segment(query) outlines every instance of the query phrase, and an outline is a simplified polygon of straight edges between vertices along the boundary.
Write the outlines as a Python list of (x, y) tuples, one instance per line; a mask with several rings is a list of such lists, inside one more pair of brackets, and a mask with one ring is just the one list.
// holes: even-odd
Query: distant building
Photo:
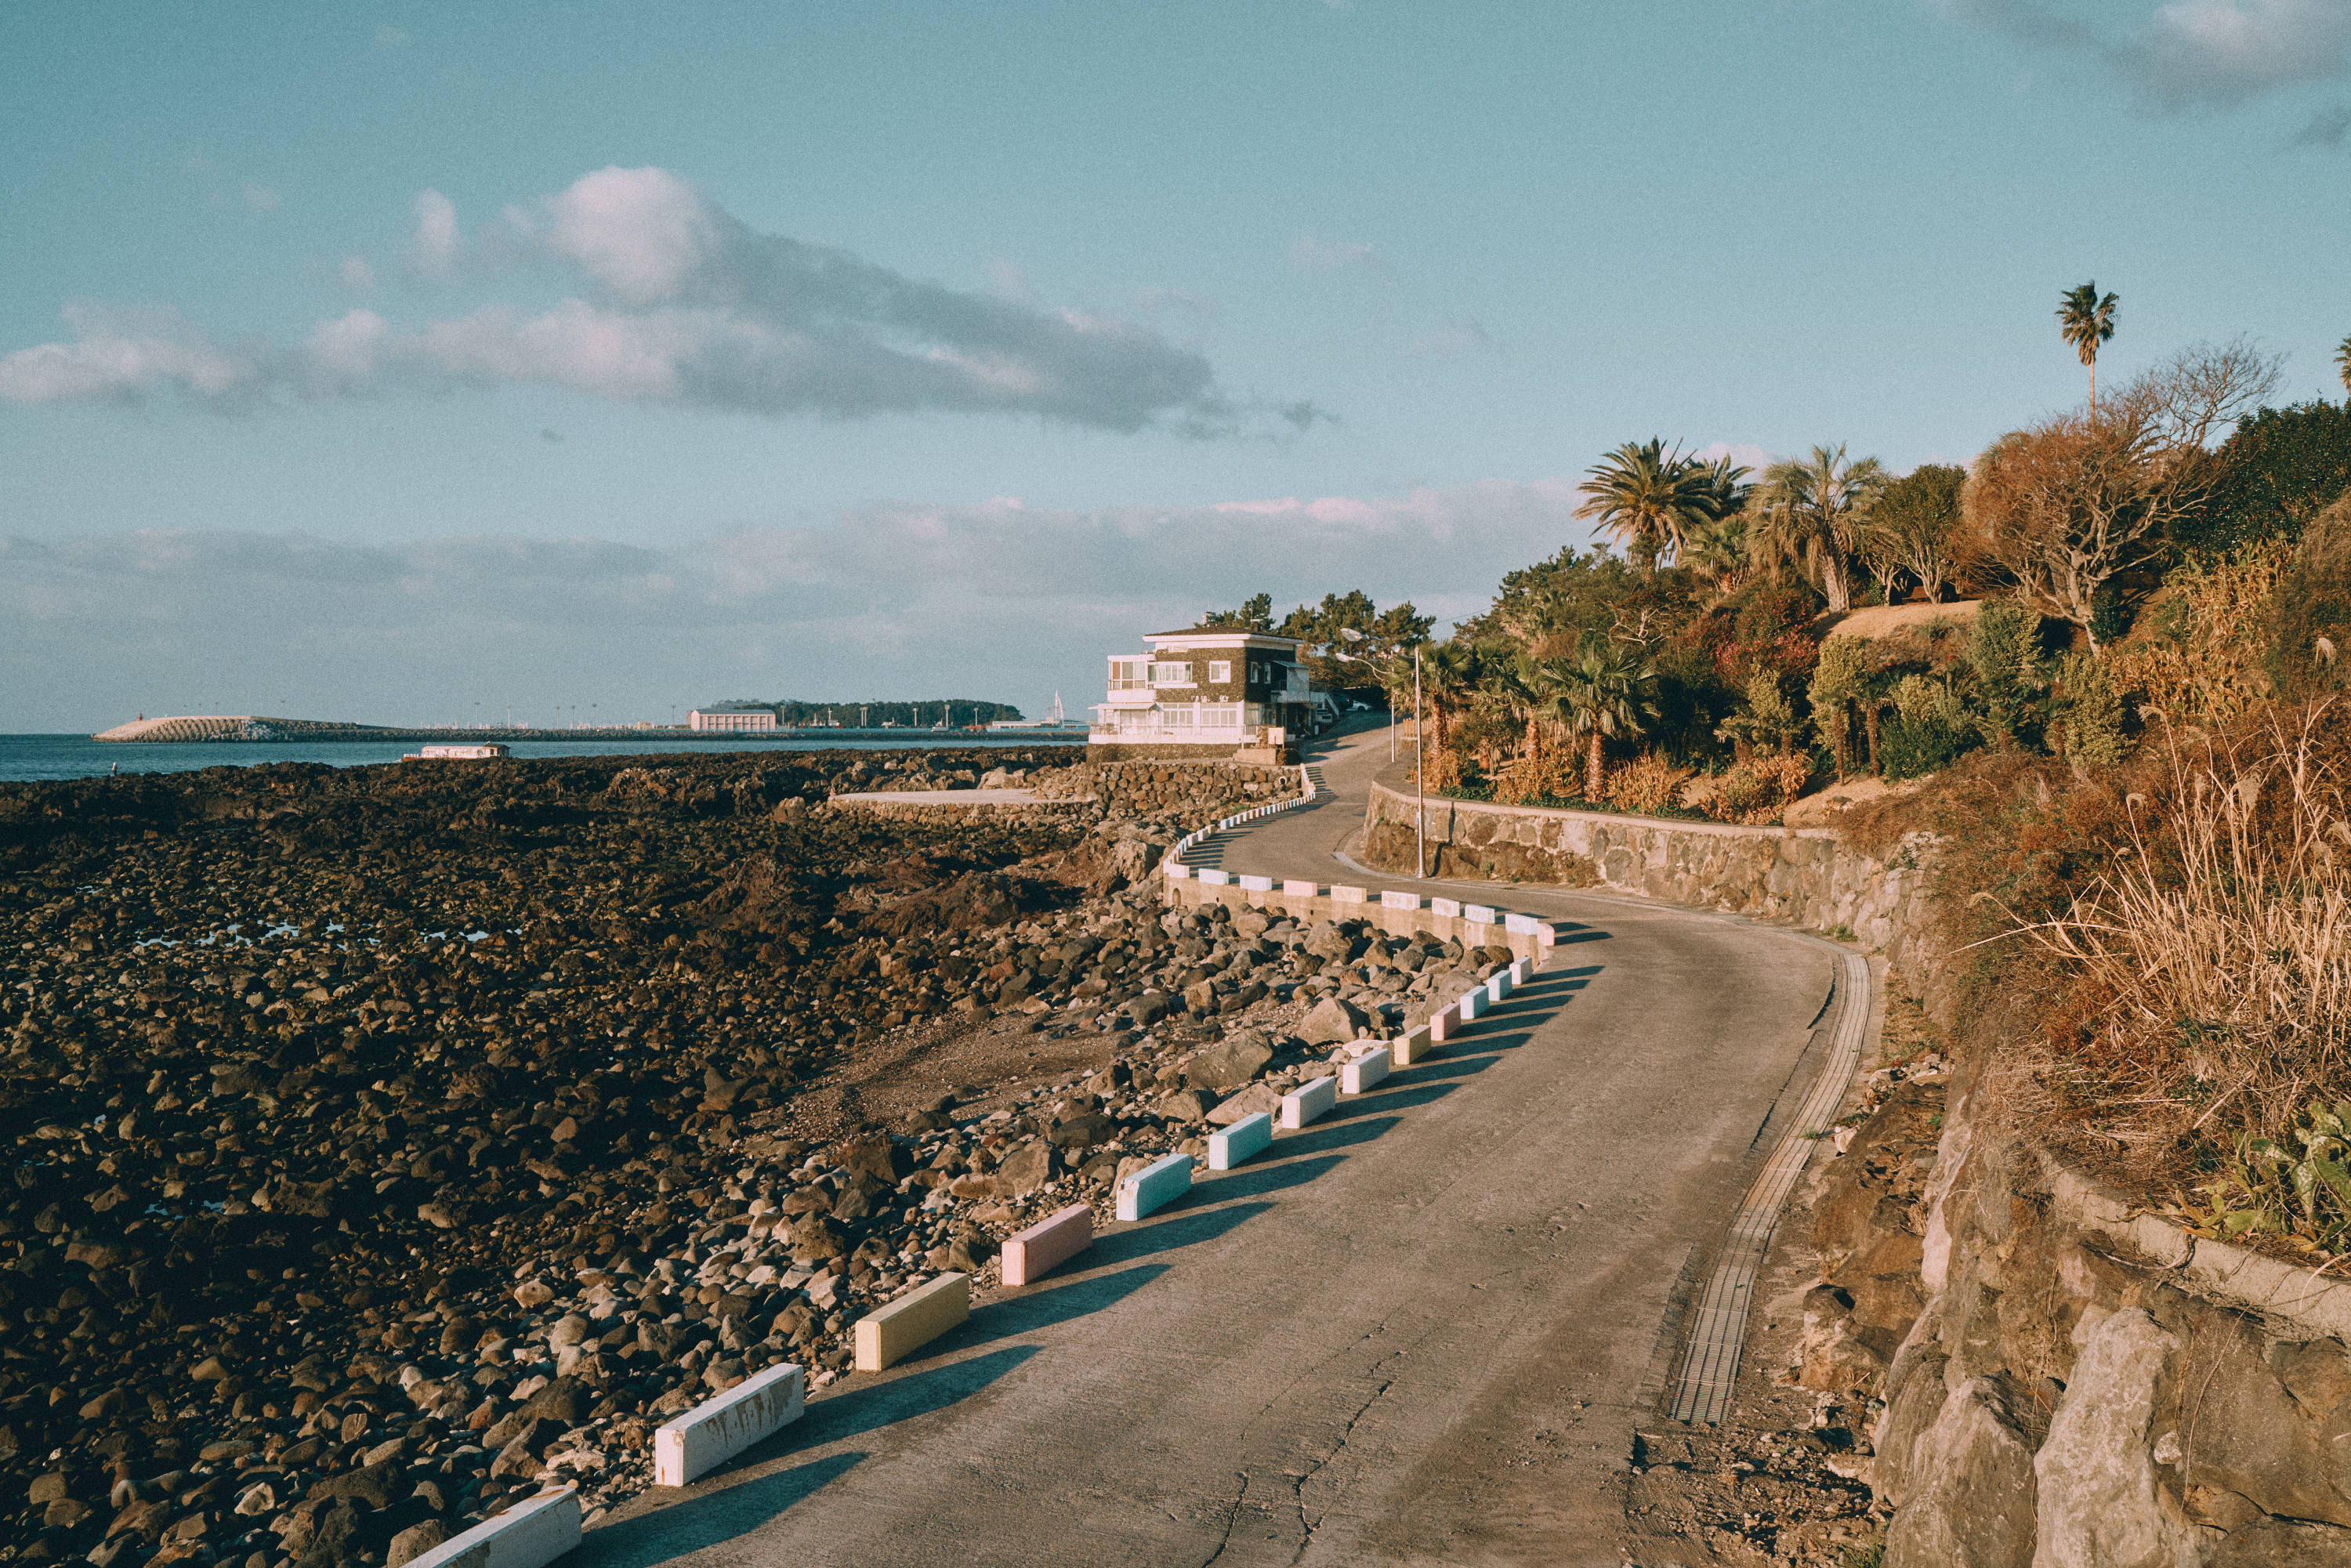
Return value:
[(689, 715), (690, 729), (696, 732), (774, 732), (779, 727), (773, 708), (722, 704), (712, 708), (693, 710)]
[(498, 743), (465, 745), (426, 745), (418, 753), (403, 755), (402, 760), (477, 760), (505, 758), (510, 754), (508, 746)]
[(1090, 752), (1101, 756), (1230, 756), (1246, 748), (1280, 748), (1308, 734), (1314, 709), (1308, 672), (1299, 656), (1301, 640), (1237, 629), (1196, 627), (1145, 636), (1150, 653), (1110, 655), (1107, 701), (1096, 706), (1089, 734)]

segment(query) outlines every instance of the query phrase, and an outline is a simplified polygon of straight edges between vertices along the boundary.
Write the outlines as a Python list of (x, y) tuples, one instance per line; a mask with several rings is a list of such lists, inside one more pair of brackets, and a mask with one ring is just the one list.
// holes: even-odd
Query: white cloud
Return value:
[(67, 401), (133, 400), (172, 389), (214, 402), (246, 402), (263, 390), (269, 371), (256, 358), (212, 342), (168, 312), (151, 311), (125, 317), (92, 304), (79, 303), (68, 306), (63, 317), (78, 334), (74, 342), (45, 344), (0, 356), (0, 400), (26, 404)]
[(355, 291), (367, 291), (376, 287), (377, 280), (373, 267), (364, 256), (354, 254), (343, 256), (339, 267), (339, 276), (343, 287)]
[(2149, 104), (2161, 109), (2233, 108), (2277, 90), (2342, 76), (2351, 68), (2351, 0), (2168, 0), (2119, 36), (2110, 36), (2035, 0), (1934, 0), (1944, 14), (1994, 28), (2040, 47), (2091, 52), (2121, 74)]
[[(747, 528), (661, 551), (601, 539), (445, 538), (395, 545), (356, 545), (298, 536), (153, 531), (43, 544), (0, 539), (0, 665), (25, 675), (0, 692), (0, 727), (57, 729), (110, 722), (111, 708), (244, 710), (403, 723), (439, 718), (432, 704), (453, 693), (580, 691), (585, 670), (608, 685), (632, 681), (648, 701), (704, 701), (756, 673), (744, 650), (763, 649), (768, 695), (961, 695), (1041, 704), (1057, 686), (1082, 705), (1108, 652), (1136, 648), (1138, 635), (1267, 591), (1280, 609), (1359, 586), (1384, 605), (1407, 598), (1451, 617), (1482, 609), (1502, 572), (1590, 538), (1573, 517), (1575, 480), (1494, 481), (1388, 497), (1288, 497), (1194, 507), (1031, 508), (1011, 497), (967, 506), (880, 505), (821, 527)], [(212, 690), (172, 695), (200, 667)]]
[(416, 226), (412, 250), (412, 265), (416, 272), (426, 278), (444, 280), (453, 276), (461, 239), (453, 202), (437, 191), (429, 189), (420, 193), (415, 202)]
[(2231, 107), (2281, 88), (2340, 77), (2351, 64), (2351, 0), (2176, 0), (2165, 5), (2116, 53), (2117, 61), (2150, 100), (2170, 109), (2200, 106)]
[(1379, 259), (1373, 246), (1367, 243), (1322, 241), (1311, 229), (1301, 233), (1290, 246), (1288, 255), (1294, 265), (1312, 269), (1338, 269), (1360, 267), (1378, 267)]
[[(1255, 404), (1223, 394), (1206, 359), (1130, 320), (925, 284), (838, 249), (752, 231), (666, 170), (605, 170), (586, 176), (537, 209), (509, 212), (500, 243), (571, 277), (580, 291), (551, 308), (531, 311), (500, 303), (406, 329), (367, 311), (320, 325), (300, 349), (246, 357), (271, 384), (321, 397), (392, 386), (548, 384), (607, 398), (781, 414), (811, 412), (842, 418), (924, 410), (1024, 413), (1129, 432), (1155, 425), (1201, 437), (1306, 427), (1330, 416), (1310, 402)], [(20, 377), (22, 402), (88, 398), (163, 384), (152, 376), (108, 379), (101, 368), (116, 348), (86, 342), (21, 350), (5, 361), (79, 360), (99, 366), (81, 377)], [(465, 244), (452, 203), (430, 190), (417, 198), (413, 267), (427, 277), (451, 277)], [(208, 346), (190, 331), (180, 339), (190, 351)], [(193, 393), (210, 390), (193, 377), (179, 380)]]
[(250, 210), (259, 213), (275, 213), (282, 203), (281, 193), (275, 189), (248, 179), (242, 183), (241, 191), (244, 202)]

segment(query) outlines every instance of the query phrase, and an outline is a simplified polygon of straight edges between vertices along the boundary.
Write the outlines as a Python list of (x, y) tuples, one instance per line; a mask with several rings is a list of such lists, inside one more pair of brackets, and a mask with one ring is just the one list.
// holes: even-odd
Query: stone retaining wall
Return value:
[[(1848, 929), (1865, 950), (1881, 950), (1906, 977), (1920, 965), (1910, 960), (1927, 925), (1924, 839), (1907, 840), (1886, 861), (1844, 846), (1830, 829), (1756, 828), (1642, 818), (1607, 813), (1432, 799), (1426, 803), (1426, 829), (1433, 876), (1610, 888), (1680, 904), (1780, 920), (1823, 932)], [(1364, 862), (1378, 869), (1410, 873), (1415, 852), (1413, 798), (1374, 784), (1367, 811)]]
[(1188, 822), (1212, 820), (1251, 807), (1294, 797), (1300, 792), (1300, 778), (1294, 768), (1226, 760), (1182, 762), (1151, 761), (1104, 762), (1092, 759), (1074, 767), (1040, 772), (1032, 779), (1040, 793), (1058, 797), (1090, 796), (1098, 798), (1108, 816), (1131, 817), (1176, 813)]

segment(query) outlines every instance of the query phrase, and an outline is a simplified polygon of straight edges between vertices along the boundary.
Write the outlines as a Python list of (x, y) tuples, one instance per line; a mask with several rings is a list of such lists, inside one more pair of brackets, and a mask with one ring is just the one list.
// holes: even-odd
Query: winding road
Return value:
[[(1621, 1563), (1622, 1500), (1636, 1421), (1652, 1422), (1670, 1347), (1669, 1311), (1691, 1295), (1736, 1207), (1827, 1056), (1821, 1022), (1838, 956), (1828, 946), (1764, 925), (1622, 900), (1510, 888), (1506, 904), (1571, 924), (1549, 967), (1488, 1029), (1296, 1134), (1238, 1171), (1200, 1178), (1189, 1199), (1139, 1224), (1109, 1226), (1079, 1266), (987, 1301), (966, 1326), (887, 1374), (850, 1377), (812, 1400), (802, 1420), (693, 1488), (649, 1492), (590, 1531), (566, 1568), (1109, 1564)], [(1375, 733), (1341, 738), (1317, 762), (1320, 799), (1210, 841), (1191, 860), (1276, 876), (1359, 881), (1333, 855), (1356, 829), (1388, 743)], [(1460, 887), (1382, 876), (1372, 884), (1459, 894)]]

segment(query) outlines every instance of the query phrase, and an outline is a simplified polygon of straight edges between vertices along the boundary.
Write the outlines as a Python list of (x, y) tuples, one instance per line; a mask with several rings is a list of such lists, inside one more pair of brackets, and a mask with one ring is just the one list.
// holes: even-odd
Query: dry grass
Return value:
[(2233, 1146), (2246, 1132), (2283, 1140), (2314, 1098), (2337, 1099), (2351, 1082), (2351, 842), (2339, 710), (2319, 704), (2293, 725), (2278, 713), (2228, 737), (2194, 743), (2170, 737), (2162, 774), (2126, 799), (2128, 828), (2108, 871), (2092, 879), (2055, 917), (2019, 923), (2073, 980), (2070, 997), (2053, 996), (2037, 1075), (2056, 1119), (2105, 1141), (2145, 1178), (2180, 1174), (2182, 1157)]

